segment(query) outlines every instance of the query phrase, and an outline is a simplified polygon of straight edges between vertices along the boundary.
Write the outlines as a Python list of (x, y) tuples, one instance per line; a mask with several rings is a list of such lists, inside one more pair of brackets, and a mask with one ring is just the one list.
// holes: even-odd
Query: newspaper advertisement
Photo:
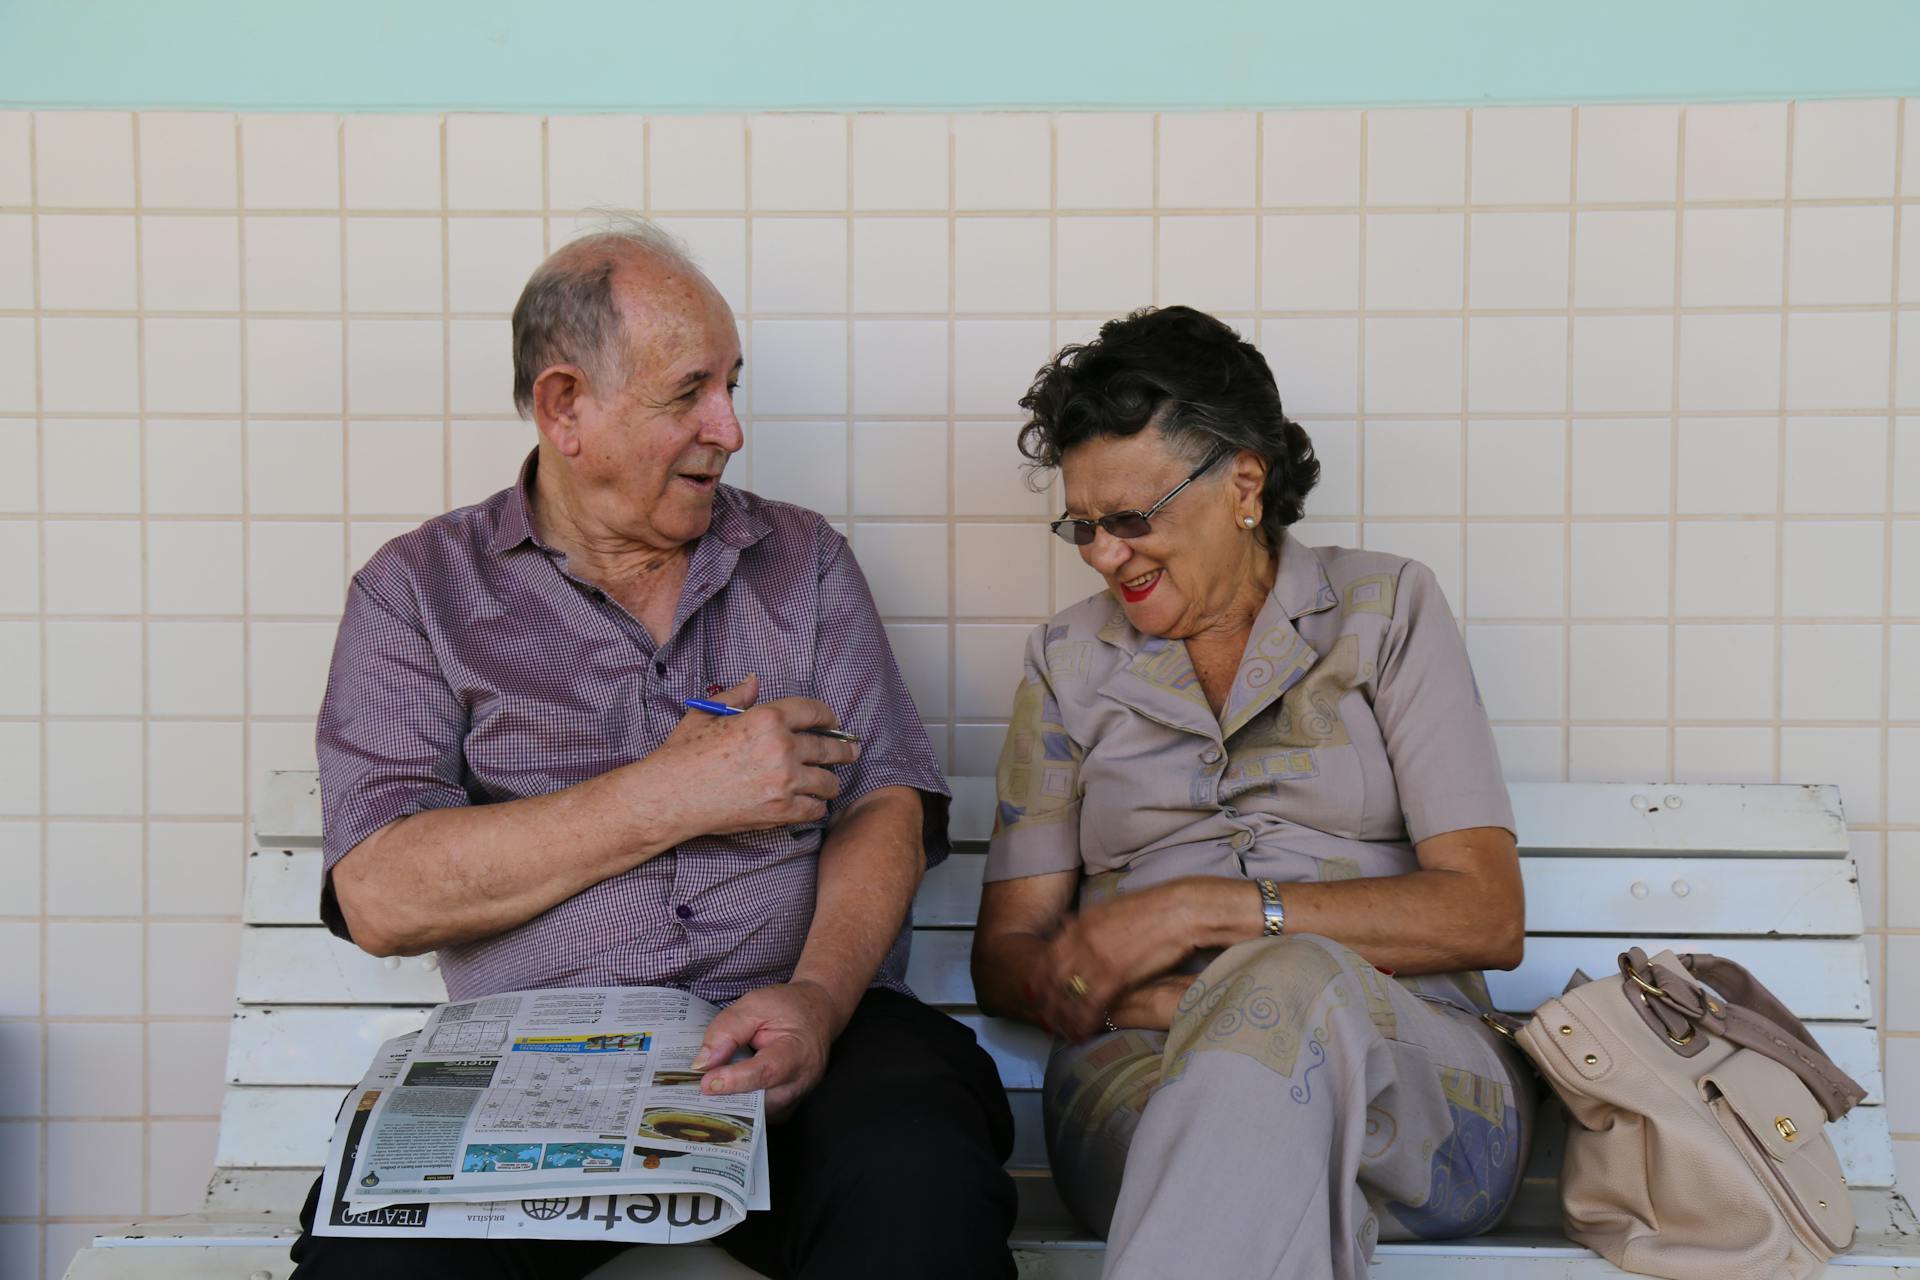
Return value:
[(420, 1201), (489, 1202), (591, 1196), (706, 1194), (744, 1212), (762, 1191), (755, 1173), (765, 1128), (763, 1094), (704, 1095), (692, 1063), (715, 1007), (684, 992), (658, 988), (562, 988), (504, 994), (438, 1006), (406, 1049), (395, 1078), (370, 1101), (344, 1191), (352, 1213)]
[[(385, 1204), (356, 1213), (344, 1193), (371, 1112), (380, 1095), (400, 1079), (417, 1035), (413, 1033), (385, 1042), (361, 1084), (348, 1095), (340, 1110), (323, 1174), (314, 1228), (315, 1234), (380, 1238), (497, 1238), (593, 1239), (662, 1244), (686, 1243), (712, 1237), (739, 1223), (742, 1213), (738, 1206), (711, 1194), (670, 1192), (626, 1195), (557, 1195), (488, 1202), (425, 1201), (406, 1204)], [(765, 1209), (767, 1181), (764, 1144), (756, 1149), (753, 1182), (756, 1191), (746, 1208)]]

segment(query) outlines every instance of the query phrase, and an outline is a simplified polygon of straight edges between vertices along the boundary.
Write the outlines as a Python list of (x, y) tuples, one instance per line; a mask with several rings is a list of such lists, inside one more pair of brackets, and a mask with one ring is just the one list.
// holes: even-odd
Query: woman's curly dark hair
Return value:
[(1158, 426), (1172, 448), (1196, 465), (1218, 447), (1252, 451), (1268, 463), (1260, 535), (1268, 548), (1278, 547), (1281, 531), (1302, 518), (1304, 500), (1319, 478), (1320, 466), (1306, 431), (1284, 415), (1275, 379), (1263, 354), (1220, 319), (1186, 306), (1146, 307), (1103, 325), (1094, 341), (1066, 346), (1038, 374), (1019, 406), (1030, 415), (1019, 436), (1019, 448), (1037, 471), (1057, 468), (1065, 454), (1086, 440), (1131, 436), (1150, 425)]

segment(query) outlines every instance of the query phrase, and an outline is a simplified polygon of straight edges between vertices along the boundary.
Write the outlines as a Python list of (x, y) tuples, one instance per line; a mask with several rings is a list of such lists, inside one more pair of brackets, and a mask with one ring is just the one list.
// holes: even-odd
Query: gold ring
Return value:
[(1069, 976), (1065, 984), (1067, 993), (1070, 998), (1076, 1001), (1084, 1000), (1090, 992), (1090, 986), (1081, 975), (1074, 973)]

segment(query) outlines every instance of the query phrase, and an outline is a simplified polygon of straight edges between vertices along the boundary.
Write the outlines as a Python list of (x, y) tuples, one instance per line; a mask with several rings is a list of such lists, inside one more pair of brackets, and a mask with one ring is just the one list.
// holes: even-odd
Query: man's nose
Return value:
[(700, 442), (719, 448), (730, 454), (739, 451), (744, 445), (744, 431), (730, 397), (721, 396), (716, 398), (709, 410), (703, 417), (699, 437)]

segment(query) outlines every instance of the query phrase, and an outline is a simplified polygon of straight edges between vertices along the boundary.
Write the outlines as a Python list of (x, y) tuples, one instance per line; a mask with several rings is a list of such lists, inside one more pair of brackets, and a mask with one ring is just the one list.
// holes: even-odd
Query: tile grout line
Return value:
[[(152, 805), (152, 701), (151, 626), (143, 622), (139, 627), (141, 679), (139, 858), (138, 880), (142, 910), (139, 929), (140, 959), (140, 1160), (139, 1179), (141, 1212), (152, 1213), (150, 1175), (152, 1159), (150, 1051), (151, 1033), (144, 1016), (152, 1010), (152, 926), (145, 909), (150, 891), (147, 869), (151, 853), (150, 822)], [(144, 219), (141, 215), (144, 191), (141, 157), (143, 148), (142, 113), (131, 113), (134, 198), (133, 238), (135, 310), (143, 314), (135, 323), (136, 437), (140, 460), (139, 504), (140, 508), (139, 591), (142, 614), (148, 611), (150, 588), (150, 555), (145, 527), (148, 503), (145, 460), (148, 425), (147, 323), (144, 317)]]
[[(289, 205), (252, 209), (242, 205), (149, 206), (144, 213), (162, 216), (202, 216), (243, 213), (269, 220), (336, 216), (340, 209)], [(1501, 212), (1566, 212), (1570, 207), (1589, 212), (1665, 212), (1673, 206), (1671, 200), (1574, 201), (1499, 202), (1496, 206)], [(1920, 194), (1887, 196), (1795, 197), (1792, 202), (1802, 207), (1836, 208), (1920, 205)], [(0, 205), (0, 215), (37, 211), (44, 215), (134, 214), (131, 205)], [(1062, 216), (1115, 217), (1149, 217), (1154, 211), (1153, 206), (1091, 206), (1060, 206)], [(1356, 204), (1335, 202), (1292, 205), (1259, 203), (1254, 208), (1274, 214), (1354, 213), (1361, 209)], [(1703, 210), (1733, 210), (1784, 207), (1786, 197), (1713, 199), (1694, 202), (1690, 207)], [(1393, 214), (1463, 214), (1473, 211), (1466, 202), (1380, 205), (1377, 211)], [(997, 207), (955, 210), (961, 219), (1047, 216), (1048, 207)], [(450, 210), (457, 221), (530, 217), (528, 207), (491, 207)], [(440, 216), (432, 207), (357, 207), (360, 216), (421, 220)], [(864, 216), (942, 220), (946, 213), (936, 207), (862, 208)], [(675, 218), (735, 218), (741, 216), (740, 208), (690, 207), (670, 211)], [(1246, 215), (1248, 206), (1171, 206), (1183, 215)], [(831, 209), (775, 210), (780, 216), (821, 220), (839, 216)], [(558, 212), (578, 213), (587, 211), (566, 206)], [(1451, 109), (1470, 111), (1484, 108), (1464, 107)], [(1398, 108), (1382, 108), (1390, 115)]]
[(1786, 110), (1785, 167), (1782, 210), (1781, 293), (1778, 386), (1775, 419), (1775, 466), (1772, 635), (1773, 669), (1770, 684), (1774, 762), (1773, 781), (1780, 782), (1786, 771), (1784, 722), (1784, 637), (1786, 530), (1786, 497), (1789, 384), (1792, 233), (1797, 103), (1789, 102)]
[[(847, 112), (842, 115), (842, 143), (845, 155), (845, 177), (842, 195), (845, 203), (845, 289), (850, 314), (853, 306), (856, 261), (854, 189), (856, 158), (855, 131), (855, 113)], [(856, 427), (850, 410), (841, 431), (844, 487), (844, 516), (850, 531), (859, 506), (858, 475), (856, 464)], [(951, 369), (951, 333), (949, 333), (949, 365)]]
[[(943, 431), (946, 459), (946, 581), (948, 644), (948, 692), (944, 730), (949, 764), (955, 763), (959, 749), (961, 639), (958, 604), (958, 522), (953, 518), (958, 505), (957, 435), (953, 420), (957, 412), (957, 255), (958, 161), (959, 138), (954, 115), (944, 115), (947, 170), (945, 222), (947, 231), (947, 323), (946, 327), (947, 417)], [(1053, 127), (1048, 116), (1050, 196), (1052, 192)], [(854, 301), (850, 290), (848, 304), (851, 309)], [(850, 378), (849, 405), (853, 407)]]
[(1562, 533), (1562, 591), (1560, 619), (1562, 666), (1560, 756), (1559, 779), (1571, 780), (1573, 767), (1572, 738), (1572, 693), (1575, 677), (1573, 648), (1572, 597), (1574, 570), (1572, 555), (1573, 523), (1576, 509), (1574, 479), (1577, 440), (1575, 436), (1576, 304), (1578, 297), (1579, 160), (1581, 148), (1581, 108), (1577, 105), (1569, 111), (1569, 191), (1567, 293), (1564, 390)]
[[(38, 1054), (40, 1073), (38, 1096), (35, 1210), (43, 1225), (50, 1207), (48, 1199), (51, 1131), (46, 1119), (51, 1105), (51, 1057), (47, 1017), (50, 1011), (51, 948), (49, 930), (51, 865), (47, 814), (51, 808), (49, 703), (46, 676), (50, 646), (47, 612), (46, 454), (44, 322), (39, 313), (44, 291), (41, 236), (43, 215), (39, 211), (39, 112), (28, 115), (28, 189), (36, 207), (31, 216), (33, 322), (36, 459), (36, 594), (40, 617), (36, 626), (40, 666), (37, 797), (40, 877), (36, 949), (38, 964)], [(37, 1226), (36, 1273), (44, 1270), (48, 1246), (45, 1225)]]
[(1471, 577), (1467, 549), (1468, 476), (1470, 463), (1469, 412), (1471, 385), (1472, 271), (1473, 183), (1474, 125), (1479, 113), (1475, 110), (1462, 111), (1463, 145), (1463, 192), (1469, 212), (1461, 214), (1461, 298), (1462, 310), (1459, 367), (1460, 380), (1457, 449), (1457, 527), (1455, 547), (1460, 567), (1458, 585), (1460, 596), (1455, 624), (1464, 645), (1466, 637), (1465, 610)]
[(1678, 646), (1678, 506), (1681, 381), (1684, 353), (1684, 326), (1680, 308), (1685, 233), (1686, 167), (1689, 113), (1684, 105), (1675, 111), (1675, 192), (1673, 212), (1672, 355), (1669, 392), (1671, 418), (1668, 422), (1668, 471), (1666, 526), (1666, 600), (1668, 619), (1666, 628), (1667, 716), (1666, 743), (1667, 779), (1678, 782), (1680, 774), (1678, 718), (1679, 685)]
[[(251, 371), (251, 323), (246, 314), (251, 300), (246, 271), (247, 217), (236, 212), (236, 290), (240, 309), (239, 402), (242, 413), (239, 432), (240, 476), (240, 629), (241, 633), (240, 682), (241, 737), (243, 758), (241, 840), (237, 870), (243, 911), (246, 861), (251, 851), (251, 831), (256, 786), (252, 764), (255, 745), (253, 633), (251, 579), (253, 496), (250, 480), (252, 422), (249, 416), (253, 391)], [(234, 126), (236, 205), (245, 206), (246, 122), (236, 114)]]
[(1356, 546), (1363, 549), (1367, 546), (1366, 457), (1368, 413), (1366, 399), (1367, 352), (1366, 329), (1368, 218), (1371, 111), (1358, 111), (1358, 142), (1356, 228), (1356, 314), (1354, 340), (1356, 350), (1354, 384), (1354, 531)]
[[(1882, 824), (1890, 823), (1893, 813), (1891, 752), (1892, 646), (1893, 641), (1895, 528), (1893, 513), (1896, 507), (1895, 473), (1898, 426), (1899, 338), (1901, 314), (1898, 308), (1904, 219), (1896, 207), (1891, 212), (1892, 232), (1889, 291), (1893, 307), (1889, 334), (1888, 413), (1886, 421), (1883, 550), (1880, 637), (1880, 685), (1879, 784)], [(1878, 835), (1879, 883), (1878, 923), (1868, 922), (1880, 960), (1881, 987), (1887, 986), (1889, 943), (1888, 887), (1892, 879), (1892, 840), (1884, 830)], [(1904, 182), (1904, 144), (1909, 102), (1895, 101), (1893, 194), (1897, 197)], [(1883, 1079), (1886, 1073), (1887, 1041), (1876, 1040)]]
[(335, 143), (336, 193), (340, 206), (336, 233), (339, 257), (339, 277), (340, 331), (342, 335), (340, 465), (340, 514), (339, 559), (336, 566), (339, 595), (343, 602), (353, 568), (354, 497), (352, 482), (353, 466), (354, 406), (351, 399), (351, 340), (352, 323), (349, 319), (349, 270), (347, 168), (348, 144), (346, 119), (340, 116), (336, 121)]

